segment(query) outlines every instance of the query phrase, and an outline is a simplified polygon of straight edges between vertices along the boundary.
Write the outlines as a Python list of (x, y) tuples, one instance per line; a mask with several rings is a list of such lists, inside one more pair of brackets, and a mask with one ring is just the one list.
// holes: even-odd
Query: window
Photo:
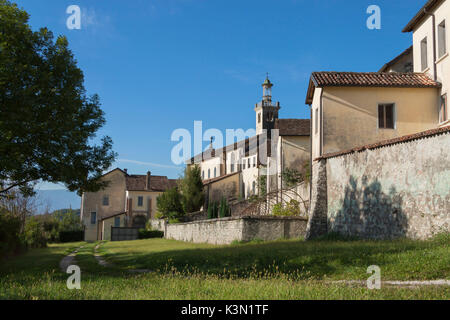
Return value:
[(394, 109), (394, 104), (390, 103), (392, 104), (379, 104), (378, 107), (378, 127), (380, 128), (389, 129), (393, 129), (395, 128)]
[(235, 163), (234, 165), (235, 161), (235, 156), (232, 152), (231, 157), (231, 173), (235, 172), (234, 171)]
[(258, 123), (261, 123), (261, 113), (258, 113)]
[(120, 227), (120, 217), (115, 217), (114, 222), (114, 227)]
[(109, 196), (104, 196), (103, 199), (103, 206), (109, 206)]
[(204, 171), (202, 171), (202, 180), (204, 180)]
[(315, 109), (315, 134), (319, 133), (318, 132), (318, 109)]
[(209, 168), (208, 170), (208, 178), (209, 180), (211, 176), (211, 172)]
[(253, 160), (253, 167), (256, 167), (256, 157), (254, 157)]
[(256, 193), (256, 185), (255, 181), (253, 181), (252, 186), (252, 191), (255, 196)]
[(444, 94), (441, 98), (441, 103), (439, 115), (440, 117), (440, 122), (444, 122), (447, 120), (448, 120), (447, 114), (448, 110), (447, 98), (447, 94)]
[(439, 58), (443, 56), (446, 52), (446, 36), (445, 19), (438, 27), (438, 44)]
[(251, 161), (249, 160), (251, 160), (249, 157), (248, 162), (248, 168), (252, 167), (251, 166)]
[(427, 38), (425, 37), (421, 42), (421, 61), (422, 71), (428, 68), (428, 53)]
[(214, 168), (214, 179), (217, 175), (216, 176), (217, 168)]
[(91, 224), (96, 224), (96, 212), (91, 212)]
[(138, 206), (141, 207), (143, 206), (143, 196), (139, 196), (138, 199)]

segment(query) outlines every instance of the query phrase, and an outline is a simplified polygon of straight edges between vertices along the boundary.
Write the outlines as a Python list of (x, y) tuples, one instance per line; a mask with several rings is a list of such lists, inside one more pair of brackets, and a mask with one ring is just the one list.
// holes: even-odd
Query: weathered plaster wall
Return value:
[[(92, 241), (99, 240), (102, 229), (99, 225), (99, 222), (102, 217), (116, 213), (124, 212), (126, 210), (125, 199), (125, 188), (126, 190), (125, 174), (119, 170), (115, 170), (101, 178), (110, 182), (109, 186), (99, 192), (87, 192), (83, 194), (83, 200), (81, 214), (81, 219), (86, 228), (85, 231), (85, 241)], [(96, 211), (97, 219), (96, 224), (91, 224), (91, 213)], [(106, 206), (103, 205), (103, 196), (109, 196), (109, 204)]]
[[(450, 132), (446, 133), (379, 148), (321, 160), (321, 164), (314, 164), (315, 180), (321, 180), (313, 188), (312, 218), (323, 215), (323, 209), (316, 213), (317, 203), (317, 190), (326, 188), (327, 204), (322, 201), (321, 206), (327, 208), (328, 232), (335, 232), (367, 238), (389, 238), (404, 237), (425, 239), (441, 231), (450, 231)], [(317, 173), (317, 168), (322, 167), (326, 161), (326, 185)]]
[[(330, 87), (323, 90), (323, 154), (347, 150), (359, 145), (364, 145), (436, 128), (438, 124), (439, 115), (438, 114), (439, 90), (435, 88), (386, 88)], [(394, 113), (395, 123), (395, 129), (378, 129), (378, 107), (379, 103), (395, 103)]]
[[(432, 17), (423, 18), (423, 22), (418, 25), (413, 31), (414, 71), (417, 72), (426, 72), (432, 79), (434, 76), (433, 33)], [(438, 40), (438, 33), (437, 26), (445, 20), (446, 26), (446, 41), (447, 53), (440, 57), (439, 58), (438, 44), (436, 44), (436, 61), (437, 81), (442, 82), (442, 94), (446, 93), (450, 95), (450, 58), (448, 54), (450, 50), (450, 32), (448, 31), (450, 18), (450, 1), (443, 1), (440, 5), (433, 9), (432, 12), (435, 16), (436, 24), (435, 35), (436, 43)], [(427, 38), (428, 69), (422, 71), (421, 56), (421, 42), (426, 36)]]
[(304, 237), (306, 229), (306, 219), (302, 218), (253, 217), (252, 217), (246, 217), (242, 218), (231, 218), (215, 219), (185, 223), (167, 225), (165, 238), (198, 243), (229, 244), (235, 241), (250, 241), (254, 239), (259, 239), (267, 241), (285, 238), (299, 238)]
[(312, 165), (311, 194), (309, 216), (306, 233), (306, 239), (312, 239), (323, 235), (327, 233), (327, 173), (326, 160), (314, 161)]
[(228, 176), (219, 180), (212, 182), (205, 186), (206, 192), (208, 196), (208, 203), (216, 202), (220, 202), (223, 196), (224, 197), (229, 200), (232, 199), (238, 199), (241, 193), (241, 184), (240, 182), (241, 178), (241, 174), (237, 173), (236, 174)]

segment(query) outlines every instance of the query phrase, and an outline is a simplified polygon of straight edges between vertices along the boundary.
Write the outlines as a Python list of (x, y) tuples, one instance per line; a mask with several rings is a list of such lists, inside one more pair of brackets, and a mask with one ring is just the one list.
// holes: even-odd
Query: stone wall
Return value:
[(229, 244), (235, 241), (250, 241), (256, 239), (268, 241), (286, 238), (300, 238), (305, 236), (307, 220), (304, 218), (278, 217), (249, 217), (235, 218), (231, 217), (229, 218), (215, 219), (192, 222), (167, 225), (165, 238), (197, 243)]
[(382, 239), (405, 237), (417, 239), (424, 239), (443, 231), (450, 232), (450, 128), (442, 128), (428, 133), (404, 137), (395, 141), (389, 141), (350, 152), (326, 156), (313, 164), (312, 199), (308, 229), (308, 238), (329, 232), (333, 232), (365, 238)]

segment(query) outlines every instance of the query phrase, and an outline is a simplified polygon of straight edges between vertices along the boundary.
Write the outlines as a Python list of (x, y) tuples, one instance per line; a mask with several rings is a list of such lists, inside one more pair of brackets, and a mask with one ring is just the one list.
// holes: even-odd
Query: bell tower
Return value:
[(272, 89), (273, 85), (269, 79), (268, 73), (265, 80), (262, 85), (263, 89), (263, 94), (262, 101), (255, 105), (256, 119), (256, 134), (258, 135), (262, 133), (265, 128), (267, 131), (268, 137), (270, 137), (271, 131), (274, 128), (275, 120), (278, 119), (278, 112), (281, 107), (279, 102), (272, 102)]

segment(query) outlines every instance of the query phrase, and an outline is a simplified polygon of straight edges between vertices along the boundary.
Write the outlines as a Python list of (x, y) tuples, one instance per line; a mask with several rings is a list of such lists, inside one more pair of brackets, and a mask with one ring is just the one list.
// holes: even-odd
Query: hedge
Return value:
[(164, 236), (164, 231), (150, 230), (140, 229), (139, 232), (138, 238), (140, 239), (159, 238), (163, 238)]

